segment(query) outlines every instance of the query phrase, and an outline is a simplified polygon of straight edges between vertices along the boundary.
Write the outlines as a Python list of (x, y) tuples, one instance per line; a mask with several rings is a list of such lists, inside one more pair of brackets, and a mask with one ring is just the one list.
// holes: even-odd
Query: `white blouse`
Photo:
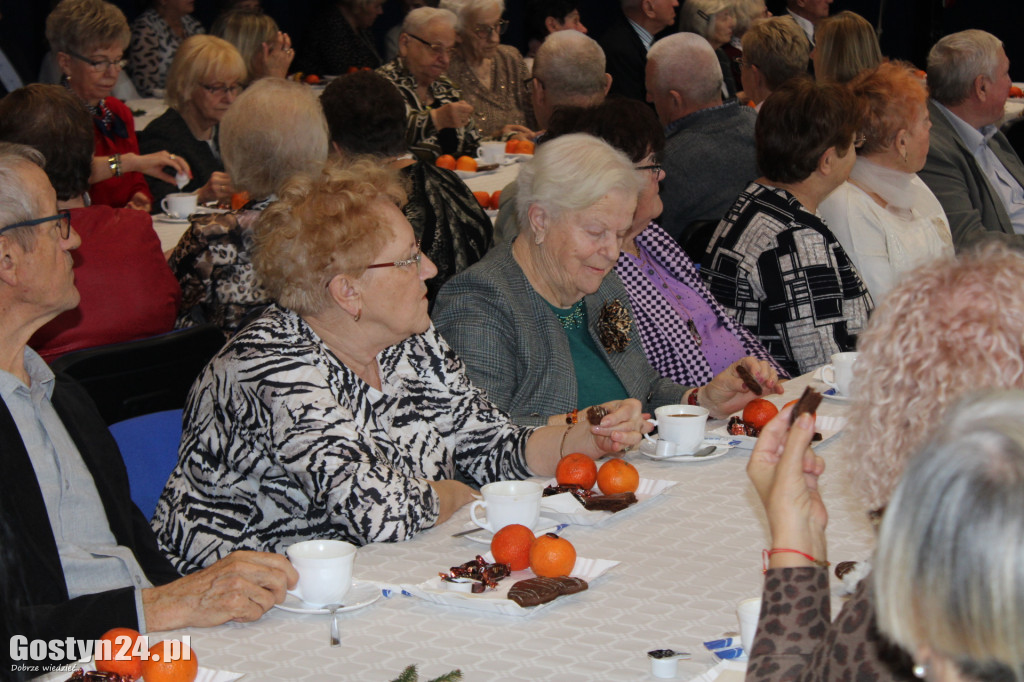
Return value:
[(821, 203), (818, 211), (858, 269), (876, 304), (886, 295), (904, 273), (932, 260), (953, 255), (953, 245), (948, 220), (936, 197), (917, 175), (885, 168), (859, 157), (849, 178), (867, 187), (888, 202), (888, 207), (882, 207), (863, 189), (849, 181), (840, 186)]

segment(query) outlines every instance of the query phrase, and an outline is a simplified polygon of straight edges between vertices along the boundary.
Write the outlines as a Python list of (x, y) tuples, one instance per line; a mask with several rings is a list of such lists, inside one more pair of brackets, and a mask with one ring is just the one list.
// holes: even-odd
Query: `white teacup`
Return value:
[[(709, 413), (707, 409), (699, 406), (677, 404), (659, 407), (655, 411), (656, 419), (648, 420), (658, 427), (658, 439), (656, 447), (661, 451), (672, 447), (673, 453), (659, 451), (658, 455), (681, 454), (686, 454), (696, 451), (699, 447), (704, 437), (705, 428)], [(674, 445), (662, 445), (662, 442)]]
[[(483, 500), (476, 500), (471, 504), (470, 515), (473, 522), (482, 528), (495, 532), (508, 525), (521, 524), (532, 530), (538, 525), (543, 488), (540, 484), (529, 481), (502, 481), (484, 485), (481, 489)], [(479, 508), (486, 508), (488, 520), (484, 521), (476, 516)]]
[(478, 149), (478, 159), (484, 164), (500, 164), (505, 162), (505, 142), (482, 142)]
[(822, 367), (821, 374), (822, 381), (834, 389), (839, 395), (849, 396), (853, 377), (853, 369), (858, 356), (858, 352), (842, 352), (831, 355), (831, 364)]
[(181, 219), (186, 218), (196, 210), (197, 206), (197, 194), (193, 193), (172, 193), (165, 196), (161, 201), (160, 206), (164, 213), (169, 217), (175, 219)]
[(754, 643), (759, 618), (762, 604), (762, 599), (759, 597), (742, 600), (737, 607), (737, 616), (739, 623), (741, 640), (744, 651), (748, 656)]
[(347, 542), (337, 540), (320, 539), (299, 542), (288, 547), (285, 553), (299, 574), (299, 579), (295, 589), (288, 592), (311, 606), (318, 607), (341, 602), (350, 589), (352, 582), (352, 570), (357, 547)]

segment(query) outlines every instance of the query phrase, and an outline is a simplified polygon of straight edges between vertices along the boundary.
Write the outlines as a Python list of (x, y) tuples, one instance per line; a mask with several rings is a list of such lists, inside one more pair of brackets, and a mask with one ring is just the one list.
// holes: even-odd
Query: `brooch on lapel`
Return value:
[(628, 347), (630, 340), (629, 335), (632, 324), (631, 319), (627, 310), (618, 299), (613, 299), (605, 304), (602, 308), (599, 315), (598, 328), (599, 337), (603, 346), (607, 352), (622, 352)]

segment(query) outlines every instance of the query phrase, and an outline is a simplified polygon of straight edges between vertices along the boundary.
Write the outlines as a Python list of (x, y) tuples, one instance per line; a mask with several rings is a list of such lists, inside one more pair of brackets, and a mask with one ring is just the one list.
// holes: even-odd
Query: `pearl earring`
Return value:
[(912, 669), (912, 672), (915, 677), (919, 679), (924, 679), (927, 673), (927, 669), (925, 665), (921, 664), (915, 664)]

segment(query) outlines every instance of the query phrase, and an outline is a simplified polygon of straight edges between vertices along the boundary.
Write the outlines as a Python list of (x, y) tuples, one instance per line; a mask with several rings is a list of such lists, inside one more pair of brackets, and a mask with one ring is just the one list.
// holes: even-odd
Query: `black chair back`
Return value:
[(54, 373), (63, 372), (79, 382), (90, 395), (108, 425), (144, 414), (183, 408), (192, 384), (202, 369), (225, 343), (224, 333), (215, 325), (203, 325), (144, 339), (87, 349), (61, 356), (50, 365)]

